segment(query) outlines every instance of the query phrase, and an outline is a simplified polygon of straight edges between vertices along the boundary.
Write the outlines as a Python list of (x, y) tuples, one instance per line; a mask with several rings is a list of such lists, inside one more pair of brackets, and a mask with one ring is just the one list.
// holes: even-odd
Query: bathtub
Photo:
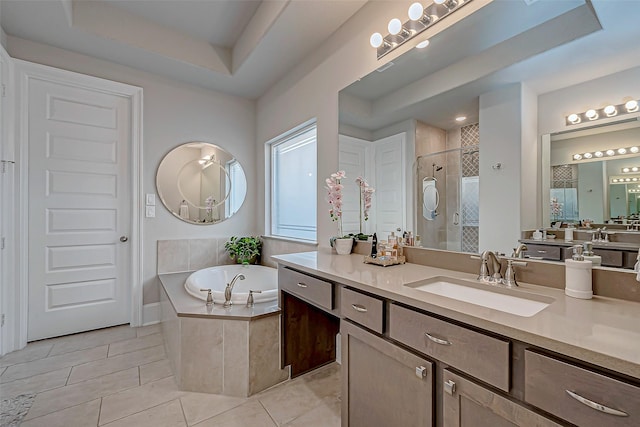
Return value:
[(224, 292), (226, 285), (238, 274), (244, 274), (245, 280), (236, 280), (232, 293), (232, 303), (237, 305), (246, 304), (250, 289), (262, 293), (254, 293), (254, 303), (259, 303), (277, 300), (278, 296), (277, 269), (258, 265), (223, 265), (199, 270), (191, 274), (187, 279), (184, 286), (187, 292), (192, 296), (205, 301), (208, 294), (200, 289), (211, 289), (215, 304), (221, 304), (225, 301)]

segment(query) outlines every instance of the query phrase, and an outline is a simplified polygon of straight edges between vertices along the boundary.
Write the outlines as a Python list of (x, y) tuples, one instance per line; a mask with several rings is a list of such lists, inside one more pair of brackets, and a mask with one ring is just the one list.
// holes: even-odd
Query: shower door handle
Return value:
[(460, 216), (458, 212), (455, 212), (453, 215), (453, 225), (459, 225), (459, 222)]

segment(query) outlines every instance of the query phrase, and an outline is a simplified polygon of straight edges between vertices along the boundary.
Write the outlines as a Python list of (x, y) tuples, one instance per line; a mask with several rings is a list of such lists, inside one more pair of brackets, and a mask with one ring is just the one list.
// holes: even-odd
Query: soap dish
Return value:
[(380, 257), (374, 258), (370, 256), (364, 256), (364, 263), (377, 265), (385, 267), (387, 266), (394, 265), (405, 264), (406, 260), (404, 256), (398, 256), (397, 259), (392, 259), (384, 257)]

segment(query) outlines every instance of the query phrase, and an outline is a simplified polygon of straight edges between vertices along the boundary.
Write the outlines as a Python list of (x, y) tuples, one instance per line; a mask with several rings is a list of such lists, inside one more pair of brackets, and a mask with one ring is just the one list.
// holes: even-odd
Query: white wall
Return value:
[(578, 202), (580, 219), (589, 219), (598, 224), (604, 223), (604, 207), (606, 203), (603, 180), (603, 176), (607, 177), (603, 170), (604, 166), (602, 162), (594, 162), (590, 163), (578, 164)]
[(156, 278), (156, 246), (158, 240), (223, 237), (231, 235), (256, 233), (255, 211), (262, 208), (257, 205), (257, 181), (255, 155), (255, 102), (181, 83), (113, 63), (13, 37), (8, 37), (8, 51), (12, 57), (142, 87), (144, 92), (143, 131), (143, 175), (142, 180), (145, 193), (156, 193), (155, 182), (156, 169), (165, 154), (179, 144), (189, 141), (202, 141), (214, 143), (226, 150), (239, 160), (243, 167), (247, 178), (248, 187), (246, 199), (240, 211), (230, 219), (220, 224), (205, 226), (188, 224), (176, 218), (160, 204), (156, 208), (156, 218), (145, 218), (142, 231), (144, 248), (143, 261), (144, 289), (144, 304), (153, 303), (159, 300)]
[[(338, 92), (359, 78), (371, 72), (385, 63), (408, 50), (412, 43), (408, 43), (380, 61), (376, 60), (375, 53), (368, 41), (371, 34), (385, 28), (391, 16), (405, 16), (407, 4), (403, 2), (382, 1), (368, 3), (335, 33), (325, 43), (257, 101), (256, 145), (258, 174), (264, 177), (264, 142), (269, 140), (312, 118), (317, 118), (318, 140), (318, 243), (323, 246), (328, 246), (328, 239), (337, 232), (327, 213), (323, 180), (338, 169)], [(258, 202), (258, 223), (265, 227), (264, 214), (265, 194), (261, 193)]]
[(522, 86), (518, 83), (503, 89), (481, 95), (479, 115), (480, 127), (480, 146), (479, 167), (480, 171), (479, 250), (491, 250), (510, 253), (520, 235), (521, 196), (521, 145), (522, 133), (521, 122)]

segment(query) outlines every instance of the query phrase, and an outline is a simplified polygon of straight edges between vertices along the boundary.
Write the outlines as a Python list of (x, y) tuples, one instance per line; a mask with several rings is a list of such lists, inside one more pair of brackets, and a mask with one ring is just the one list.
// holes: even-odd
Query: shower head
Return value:
[(433, 173), (437, 172), (441, 170), (442, 170), (443, 167), (438, 165), (434, 163), (432, 164), (433, 172)]

